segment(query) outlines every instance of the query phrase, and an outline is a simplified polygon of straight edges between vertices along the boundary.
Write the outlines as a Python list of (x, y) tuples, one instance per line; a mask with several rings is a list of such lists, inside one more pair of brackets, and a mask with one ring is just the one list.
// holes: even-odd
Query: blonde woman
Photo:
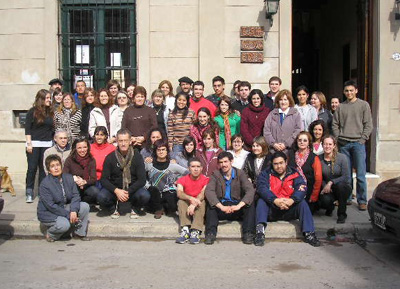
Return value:
[(327, 108), (327, 104), (325, 95), (321, 92), (320, 91), (316, 91), (312, 93), (310, 102), (313, 107), (317, 110), (318, 114), (318, 119), (320, 119), (324, 121), (328, 128), (331, 133), (332, 129), (332, 118), (333, 118), (331, 113)]
[(71, 93), (65, 93), (59, 107), (54, 114), (54, 123), (55, 131), (60, 130), (65, 130), (68, 134), (69, 143), (73, 143), (74, 140), (80, 135), (81, 129), (82, 115), (81, 110), (77, 108), (74, 98)]

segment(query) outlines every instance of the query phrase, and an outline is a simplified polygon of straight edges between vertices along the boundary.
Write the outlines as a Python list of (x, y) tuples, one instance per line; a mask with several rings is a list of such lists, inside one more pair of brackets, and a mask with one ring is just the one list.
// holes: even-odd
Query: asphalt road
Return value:
[(399, 288), (400, 274), (400, 246), (387, 243), (379, 243), (369, 240), (365, 248), (351, 242), (323, 242), (323, 246), (316, 248), (298, 241), (291, 242), (281, 241), (267, 242), (264, 247), (259, 247), (244, 245), (238, 241), (221, 240), (211, 246), (203, 245), (175, 244), (173, 240), (161, 241), (148, 240), (136, 241), (94, 240), (90, 242), (74, 241), (62, 241), (51, 243), (41, 240), (6, 240), (0, 244), (0, 288), (42, 288), (94, 288), (98, 289), (131, 288), (287, 288)]

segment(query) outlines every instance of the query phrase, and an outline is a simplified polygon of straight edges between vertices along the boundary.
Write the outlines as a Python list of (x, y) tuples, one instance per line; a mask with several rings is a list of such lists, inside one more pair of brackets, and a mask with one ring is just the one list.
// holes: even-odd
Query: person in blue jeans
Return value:
[(366, 101), (357, 98), (358, 91), (356, 82), (350, 80), (344, 83), (344, 93), (347, 99), (347, 100), (340, 105), (334, 114), (332, 124), (332, 130), (333, 134), (337, 139), (339, 146), (339, 151), (348, 157), (349, 162), (350, 178), (352, 175), (352, 167), (356, 170), (357, 185), (356, 190), (357, 199), (359, 210), (364, 211), (367, 209), (367, 193), (366, 170), (366, 157), (365, 142), (368, 140), (373, 128), (373, 125), (370, 106)]

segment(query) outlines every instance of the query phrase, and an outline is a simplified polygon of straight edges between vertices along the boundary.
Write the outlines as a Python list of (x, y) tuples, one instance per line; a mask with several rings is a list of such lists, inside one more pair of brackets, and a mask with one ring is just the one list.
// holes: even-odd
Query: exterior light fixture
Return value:
[[(264, 0), (264, 2), (266, 9), (266, 19), (269, 19), (270, 23), (270, 26), (273, 26), (273, 15), (274, 15), (278, 12), (280, 0)], [(400, 2), (400, 0), (396, 0), (396, 1)]]

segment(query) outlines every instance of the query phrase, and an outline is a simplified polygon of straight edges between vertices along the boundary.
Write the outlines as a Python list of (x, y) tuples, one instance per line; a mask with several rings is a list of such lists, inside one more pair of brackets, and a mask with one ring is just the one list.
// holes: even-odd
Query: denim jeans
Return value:
[(366, 156), (365, 145), (358, 142), (350, 142), (340, 147), (340, 152), (347, 156), (349, 163), (350, 175), (352, 187), (353, 187), (352, 176), (352, 168), (354, 167), (356, 171), (356, 177), (357, 181), (356, 188), (356, 192), (357, 200), (358, 204), (367, 204), (367, 193), (366, 170)]

